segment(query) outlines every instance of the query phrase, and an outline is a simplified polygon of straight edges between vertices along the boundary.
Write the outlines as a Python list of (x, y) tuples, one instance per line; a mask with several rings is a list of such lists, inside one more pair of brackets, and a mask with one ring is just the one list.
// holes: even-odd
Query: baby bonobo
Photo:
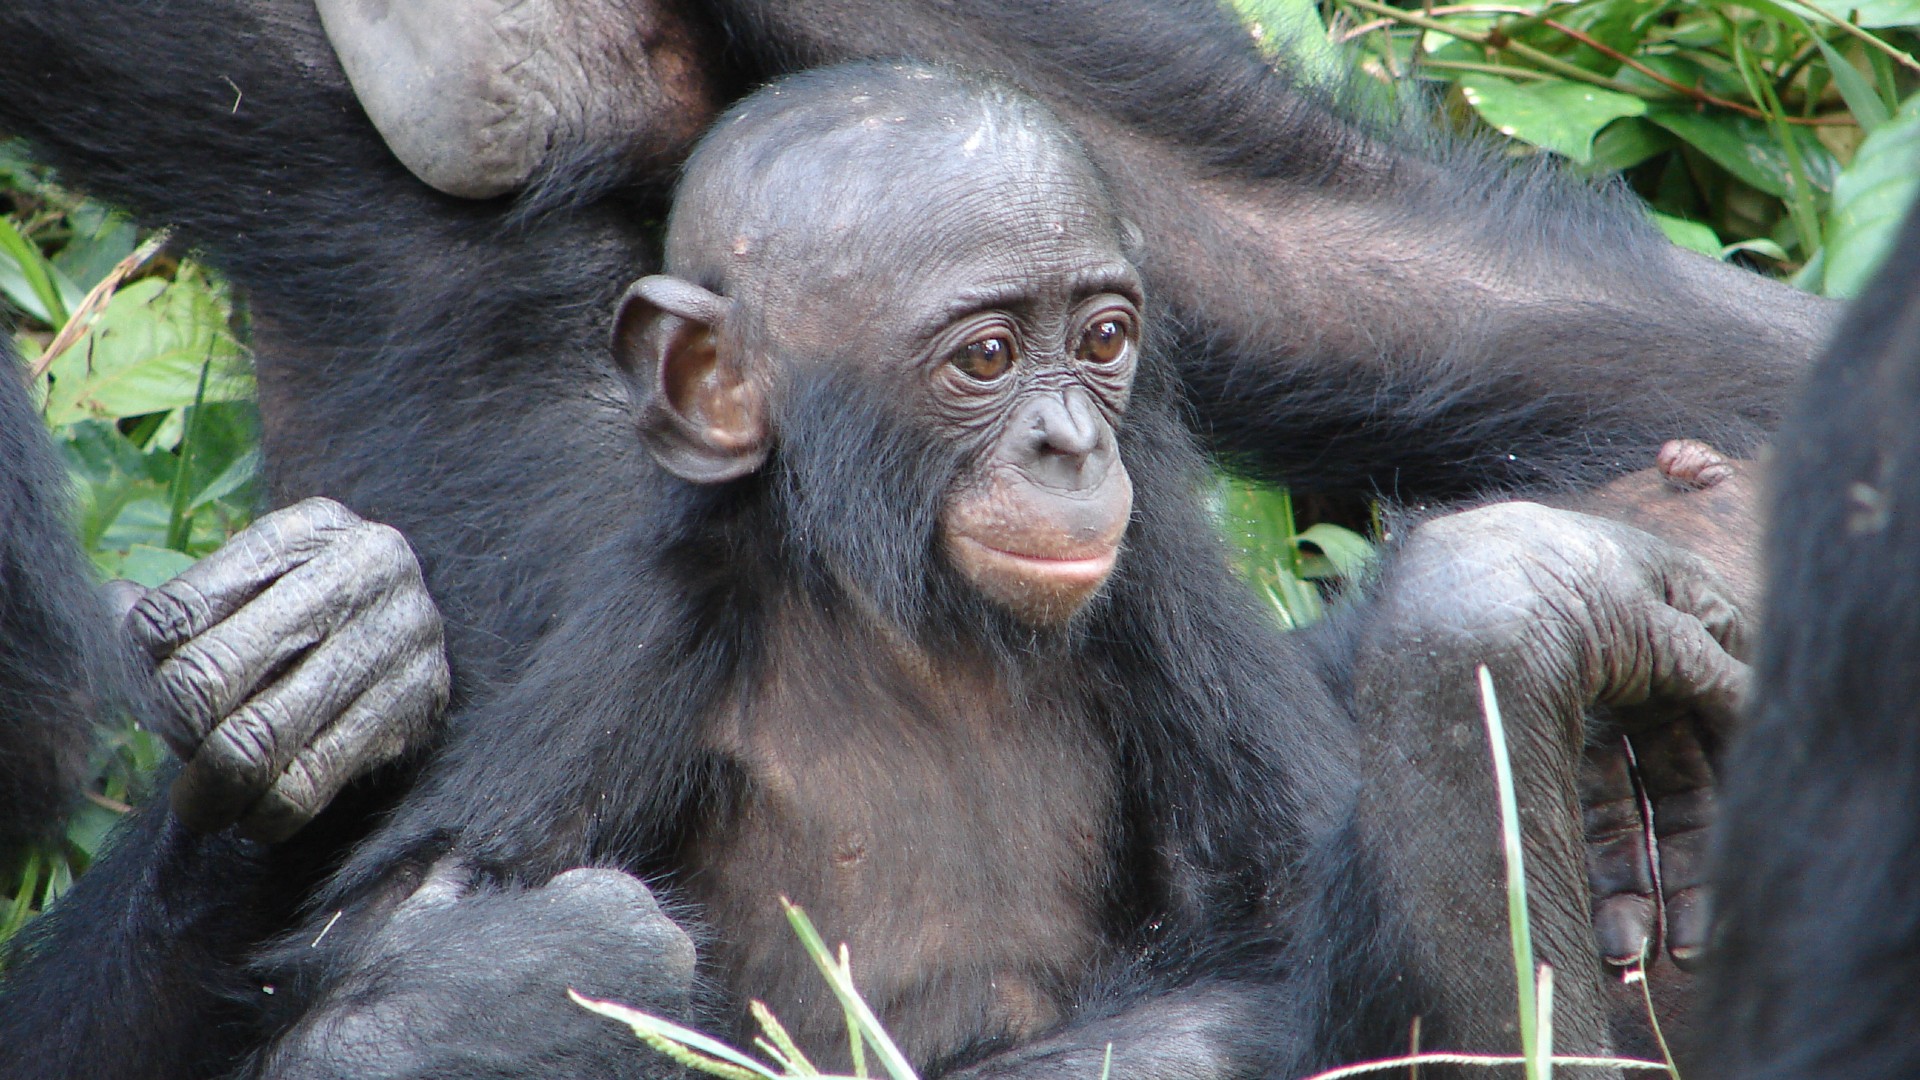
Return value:
[[(564, 997), (568, 986), (743, 1035), (749, 998), (764, 999), (822, 1066), (845, 1066), (842, 1015), (784, 924), (779, 896), (806, 906), (830, 942), (848, 942), (861, 990), (925, 1074), (1097, 1076), (1108, 1047), (1115, 1076), (1266, 1076), (1401, 1047), (1416, 1016), (1429, 1046), (1511, 1051), (1512, 971), (1501, 971), (1504, 899), (1473, 668), (1488, 663), (1506, 695), (1529, 821), (1539, 820), (1535, 910), (1542, 957), (1559, 969), (1555, 1045), (1575, 1053), (1607, 1049), (1573, 786), (1585, 706), (1724, 693), (1741, 669), (1714, 641), (1739, 622), (1701, 564), (1628, 527), (1518, 503), (1442, 519), (1418, 531), (1369, 599), (1317, 634), (1281, 635), (1230, 572), (1204, 501), (1210, 477), (1154, 338), (1131, 244), (1089, 159), (1043, 106), (992, 81), (923, 66), (870, 64), (807, 73), (755, 94), (721, 121), (690, 161), (668, 227), (665, 274), (636, 282), (618, 313), (613, 349), (657, 470), (634, 478), (649, 506), (628, 536), (582, 568), (576, 600), (510, 690), (466, 718), (428, 776), (316, 903), (322, 918), (269, 959), (278, 1031), (260, 1061), (266, 1075), (667, 1075), (675, 1067)], [(1405, 789), (1375, 765), (1398, 754), (1422, 775)], [(697, 965), (651, 889), (700, 937)]]

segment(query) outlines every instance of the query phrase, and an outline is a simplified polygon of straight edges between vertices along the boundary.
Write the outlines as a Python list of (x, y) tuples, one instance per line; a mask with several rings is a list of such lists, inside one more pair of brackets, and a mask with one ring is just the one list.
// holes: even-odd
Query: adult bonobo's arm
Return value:
[(1403, 926), (1419, 928), (1412, 977), (1436, 1008), (1427, 1016), (1422, 1043), (1433, 1048), (1509, 1053), (1516, 1049), (1513, 967), (1485, 945), (1504, 939), (1506, 915), (1498, 810), (1476, 670), (1483, 663), (1492, 673), (1512, 755), (1526, 852), (1536, 960), (1555, 968), (1555, 1051), (1603, 1052), (1611, 1045), (1589, 910), (1588, 860), (1577, 787), (1594, 705), (1616, 711), (1680, 704), (1721, 719), (1729, 715), (1747, 680), (1738, 654), (1750, 627), (1712, 571), (1698, 558), (1640, 531), (1610, 521), (1526, 503), (1508, 503), (1434, 520), (1409, 537), (1358, 637), (1351, 695), (1367, 746), (1359, 828), (1393, 874), (1382, 885)]
[[(1517, 171), (1474, 149), (1444, 149), (1363, 131), (1272, 70), (1224, 4), (1213, 2), (915, 5), (886, 0), (742, 0), (721, 7), (730, 40), (760, 76), (862, 57), (914, 57), (1003, 72), (1056, 106), (1079, 132), (1145, 240), (1139, 261), (1153, 302), (1178, 325), (1189, 384), (1220, 448), (1262, 472), (1300, 485), (1377, 487), (1409, 498), (1625, 471), (1663, 438), (1697, 436), (1745, 453), (1771, 425), (1828, 320), (1825, 302), (1667, 244), (1629, 198), (1547, 170)], [(642, 0), (501, 4), (492, 0), (425, 0), (403, 19), (366, 0), (319, 0), (329, 34), (368, 113), (404, 162), (444, 191), (494, 195), (531, 180), (648, 168), (688, 142), (714, 85), (686, 79), (702, 41), (672, 5)], [(644, 113), (627, 140), (607, 118)]]
[(447, 702), (449, 679), (439, 618), (408, 543), (396, 530), (361, 519), (338, 503), (316, 497), (267, 515), (178, 577), (133, 599), (125, 620), (129, 632), (156, 664), (149, 721), (185, 764), (172, 786), (172, 808), (188, 826), (211, 832), (238, 823), (243, 833), (258, 840), (283, 840), (309, 821), (351, 780), (425, 745)]

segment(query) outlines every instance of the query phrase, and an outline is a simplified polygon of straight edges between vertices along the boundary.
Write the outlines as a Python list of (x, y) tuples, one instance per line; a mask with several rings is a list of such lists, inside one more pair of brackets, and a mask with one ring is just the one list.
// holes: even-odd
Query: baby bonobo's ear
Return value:
[(656, 460), (671, 473), (695, 483), (718, 483), (749, 475), (767, 459), (770, 441), (762, 388), (734, 363), (724, 361), (718, 346), (731, 301), (674, 276), (655, 275), (640, 279), (628, 289), (617, 314), (613, 344), (615, 359), (632, 378), (633, 400), (642, 439)]

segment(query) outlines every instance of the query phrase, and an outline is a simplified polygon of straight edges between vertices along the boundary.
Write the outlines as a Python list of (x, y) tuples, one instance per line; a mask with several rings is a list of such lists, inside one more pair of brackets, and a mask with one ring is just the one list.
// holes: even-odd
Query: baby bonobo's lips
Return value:
[(971, 549), (975, 559), (988, 563), (998, 563), (1003, 570), (1025, 580), (1091, 588), (1099, 584), (1111, 572), (1117, 557), (1118, 544), (1109, 544), (1083, 552), (1035, 554), (1004, 549), (961, 533), (955, 540)]

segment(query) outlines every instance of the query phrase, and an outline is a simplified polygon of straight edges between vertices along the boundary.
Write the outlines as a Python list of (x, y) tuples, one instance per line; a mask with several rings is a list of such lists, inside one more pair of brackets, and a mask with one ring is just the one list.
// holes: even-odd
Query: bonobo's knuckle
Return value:
[(396, 571), (417, 571), (417, 565), (411, 546), (399, 530), (387, 524), (374, 522), (363, 522), (360, 542), (379, 555), (384, 563)]
[(315, 496), (303, 499), (279, 511), (291, 523), (296, 523), (318, 532), (344, 531), (354, 529), (363, 523), (363, 519), (339, 502), (325, 497)]
[(273, 698), (256, 698), (244, 704), (214, 728), (208, 735), (199, 757), (209, 757), (231, 775), (244, 778), (263, 789), (278, 772), (281, 740), (285, 736), (298, 740), (303, 733), (295, 730), (291, 719)]
[(125, 625), (134, 637), (156, 660), (164, 657), (212, 621), (210, 607), (204, 595), (189, 582), (176, 578), (161, 586), (150, 590), (136, 602), (128, 613)]
[(151, 684), (164, 715), (187, 729), (195, 740), (204, 738), (217, 719), (218, 705), (229, 677), (229, 668), (209, 655), (210, 649), (222, 646), (205, 639), (197, 639), (189, 646), (178, 650), (159, 665)]

